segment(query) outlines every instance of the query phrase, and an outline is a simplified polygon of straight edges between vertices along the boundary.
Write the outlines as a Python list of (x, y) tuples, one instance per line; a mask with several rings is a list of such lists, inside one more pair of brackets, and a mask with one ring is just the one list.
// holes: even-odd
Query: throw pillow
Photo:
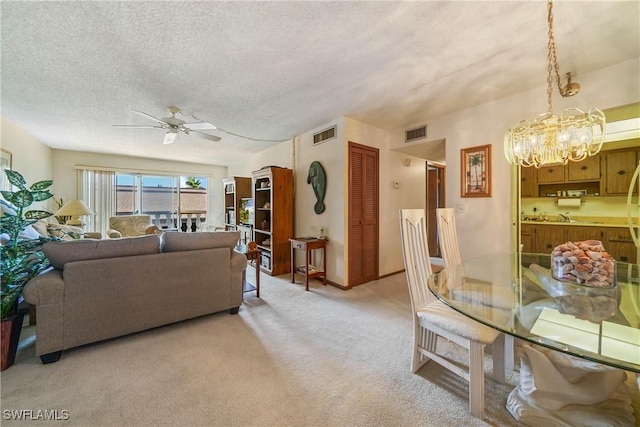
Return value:
[(162, 230), (161, 230), (155, 225), (150, 225), (150, 226), (146, 228), (145, 233), (148, 234), (162, 234)]
[(21, 240), (34, 239), (38, 239), (42, 236), (38, 233), (31, 224), (20, 231), (19, 235), (19, 239)]
[(37, 233), (41, 236), (46, 238), (49, 237), (48, 229), (49, 223), (45, 220), (47, 219), (40, 219), (35, 224), (34, 222), (33, 227)]
[(57, 237), (63, 240), (76, 240), (82, 238), (83, 232), (82, 228), (77, 227), (68, 225), (53, 224), (49, 224), (47, 229), (48, 233), (52, 236)]

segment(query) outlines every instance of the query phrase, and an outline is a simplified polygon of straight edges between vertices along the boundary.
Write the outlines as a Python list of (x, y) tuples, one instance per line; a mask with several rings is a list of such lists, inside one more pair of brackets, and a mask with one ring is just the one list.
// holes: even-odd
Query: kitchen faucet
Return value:
[(571, 215), (570, 217), (570, 212), (566, 212), (565, 214), (560, 213), (559, 215), (567, 222), (572, 222)]

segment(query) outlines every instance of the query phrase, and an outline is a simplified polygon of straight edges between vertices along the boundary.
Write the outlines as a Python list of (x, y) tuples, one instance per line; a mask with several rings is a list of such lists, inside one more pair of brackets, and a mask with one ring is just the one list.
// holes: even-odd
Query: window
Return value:
[(209, 203), (208, 198), (208, 178), (200, 176), (149, 174), (134, 172), (115, 171), (106, 168), (77, 166), (78, 195), (97, 215), (87, 217), (87, 230), (98, 231), (105, 235), (109, 227), (109, 218), (115, 215), (150, 214), (152, 222), (160, 228), (179, 228), (184, 231), (193, 231), (202, 230), (206, 222)]
[(207, 177), (168, 176), (125, 173), (116, 173), (116, 192), (115, 215), (147, 214), (151, 215), (152, 223), (161, 228), (180, 228), (184, 231), (194, 231), (207, 220)]

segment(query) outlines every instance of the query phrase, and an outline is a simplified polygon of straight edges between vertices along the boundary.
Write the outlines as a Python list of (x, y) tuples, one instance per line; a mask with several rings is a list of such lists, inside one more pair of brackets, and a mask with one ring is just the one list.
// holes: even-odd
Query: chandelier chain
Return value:
[(548, 0), (548, 49), (547, 85), (548, 105), (548, 112), (552, 113), (552, 85), (553, 81), (552, 72), (555, 71), (555, 77), (560, 94), (564, 96), (564, 91), (561, 84), (559, 69), (557, 58), (553, 27), (553, 15), (552, 11), (553, 5), (552, 0)]

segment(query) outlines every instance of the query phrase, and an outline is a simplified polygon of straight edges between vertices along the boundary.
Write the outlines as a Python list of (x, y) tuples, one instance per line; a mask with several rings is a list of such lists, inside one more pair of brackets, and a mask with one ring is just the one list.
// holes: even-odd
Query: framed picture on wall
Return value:
[[(12, 169), (12, 154), (7, 150), (0, 148), (0, 171), (3, 171), (6, 169)], [(11, 191), (11, 185), (7, 179), (6, 174), (3, 172), (0, 175), (0, 190), (7, 191)]]
[(461, 149), (461, 197), (491, 197), (491, 144), (466, 148)]

